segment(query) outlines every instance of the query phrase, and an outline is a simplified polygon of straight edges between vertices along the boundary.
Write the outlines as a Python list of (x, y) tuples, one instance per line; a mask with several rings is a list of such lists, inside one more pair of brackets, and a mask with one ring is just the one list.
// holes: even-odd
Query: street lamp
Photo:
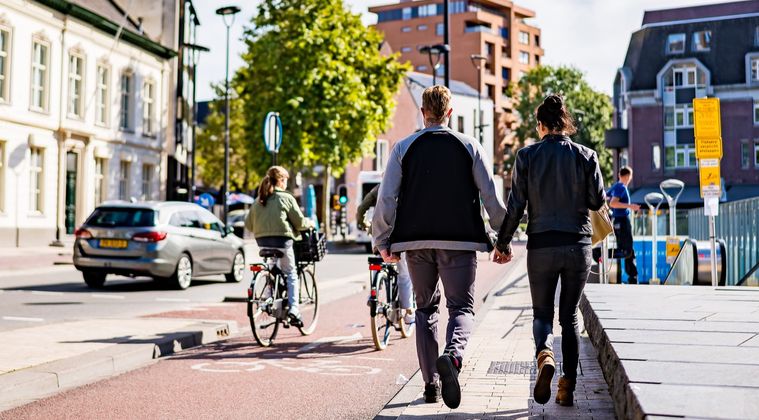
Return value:
[(191, 160), (191, 173), (189, 197), (189, 201), (193, 203), (195, 195), (196, 160), (197, 136), (196, 138), (197, 115), (197, 100), (196, 96), (197, 74), (197, 66), (199, 58), (199, 52), (207, 52), (211, 49), (199, 45), (188, 43), (186, 43), (182, 46), (192, 51), (192, 61), (193, 65), (192, 70), (192, 79), (193, 83), (192, 90), (192, 99), (193, 103), (191, 128), (192, 141)]
[(475, 127), (478, 131), (478, 138), (481, 145), (483, 142), (483, 129), (481, 103), (481, 81), (482, 65), (487, 59), (487, 57), (477, 54), (471, 54), (470, 59), (477, 71), (477, 81), (478, 103), (478, 112), (477, 116), (478, 122), (477, 126)]
[(227, 6), (216, 9), (216, 14), (221, 16), (226, 27), (226, 60), (225, 83), (225, 132), (224, 155), (224, 176), (223, 191), (222, 195), (223, 209), (222, 219), (225, 225), (227, 224), (228, 206), (228, 202), (227, 198), (228, 194), (229, 176), (229, 129), (229, 117), (230, 113), (229, 98), (229, 43), (230, 29), (234, 22), (236, 14), (240, 12), (240, 8), (236, 6)]
[(438, 44), (430, 46), (425, 46), (420, 49), (420, 52), (428, 54), (430, 64), (432, 68), (433, 80), (433, 85), (436, 85), (436, 81), (437, 71), (440, 65), (441, 56), (448, 53), (450, 50), (449, 46), (444, 44)]

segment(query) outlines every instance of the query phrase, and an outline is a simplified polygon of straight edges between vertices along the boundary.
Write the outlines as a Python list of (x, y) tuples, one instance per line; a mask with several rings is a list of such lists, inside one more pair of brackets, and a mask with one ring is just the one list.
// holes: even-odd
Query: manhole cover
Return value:
[[(530, 375), (538, 373), (535, 361), (492, 361), (486, 374), (497, 375)], [(561, 362), (557, 362), (557, 371), (561, 372)]]

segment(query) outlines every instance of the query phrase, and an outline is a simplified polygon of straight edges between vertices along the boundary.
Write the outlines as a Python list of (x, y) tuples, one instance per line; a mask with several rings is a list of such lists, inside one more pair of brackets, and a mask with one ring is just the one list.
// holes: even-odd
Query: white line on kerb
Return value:
[(91, 294), (90, 296), (93, 298), (112, 299), (125, 299), (125, 297), (120, 295), (99, 294)]
[(20, 317), (11, 316), (3, 316), (2, 319), (4, 320), (11, 321), (32, 322), (44, 322), (43, 318)]
[(63, 292), (43, 291), (31, 291), (31, 294), (36, 295), (58, 296), (65, 294)]
[(156, 301), (163, 302), (181, 302), (183, 303), (190, 302), (190, 299), (180, 298), (156, 298)]

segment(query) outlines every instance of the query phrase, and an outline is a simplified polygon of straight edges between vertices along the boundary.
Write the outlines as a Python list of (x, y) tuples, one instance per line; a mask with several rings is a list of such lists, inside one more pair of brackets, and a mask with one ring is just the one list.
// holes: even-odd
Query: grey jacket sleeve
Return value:
[(396, 215), (397, 201), (400, 189), (402, 176), (401, 158), (399, 147), (401, 143), (397, 143), (394, 147), (389, 158), (383, 178), (381, 182), (374, 213), (372, 221), (372, 236), (376, 247), (380, 250), (389, 250), (390, 246), (389, 239), (393, 229)]
[(474, 154), (473, 173), (474, 181), (480, 192), (481, 199), (488, 215), (491, 228), (498, 232), (506, 213), (505, 206), (502, 199), (496, 194), (496, 186), (492, 175), (489, 169), (493, 166), (485, 154), (485, 150), (480, 143), (474, 143), (475, 147)]

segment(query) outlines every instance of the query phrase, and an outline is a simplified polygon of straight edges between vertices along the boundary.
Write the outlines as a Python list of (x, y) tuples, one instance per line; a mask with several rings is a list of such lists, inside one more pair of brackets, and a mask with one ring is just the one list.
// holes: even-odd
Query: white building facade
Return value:
[(99, 203), (108, 200), (157, 200), (164, 197), (165, 137), (168, 115), (172, 51), (125, 27), (75, 2), (57, 1), (3, 0), (0, 6), (0, 247), (12, 247), (45, 245), (72, 233)]

